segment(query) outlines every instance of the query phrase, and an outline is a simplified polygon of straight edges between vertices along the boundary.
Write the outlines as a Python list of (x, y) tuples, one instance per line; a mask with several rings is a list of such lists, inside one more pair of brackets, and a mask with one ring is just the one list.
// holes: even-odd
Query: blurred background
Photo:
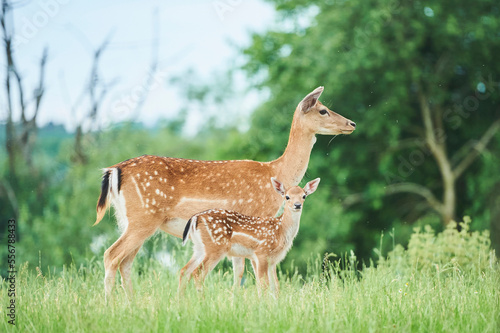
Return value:
[[(303, 183), (320, 176), (322, 185), (303, 213), (300, 232), (283, 266), (303, 269), (311, 257), (353, 251), (365, 262), (391, 250), (396, 242), (405, 245), (414, 229), (428, 225), (440, 232), (451, 220), (459, 221), (470, 215), (472, 230), (489, 229), (493, 247), (500, 247), (500, 7), (498, 1), (431, 0), (427, 1), (391, 0), (283, 0), (145, 1), (73, 1), (67, 0), (3, 1), (1, 14), (0, 131), (0, 232), (5, 240), (8, 218), (17, 219), (17, 263), (28, 261), (33, 266), (60, 268), (65, 264), (101, 259), (104, 251), (119, 235), (112, 214), (107, 214), (104, 221), (94, 228), (96, 202), (100, 192), (101, 168), (143, 154), (213, 160), (234, 159), (275, 160), (285, 149), (294, 109), (305, 95), (320, 85), (326, 88), (320, 100), (329, 108), (358, 123), (352, 136), (318, 136)], [(141, 251), (140, 257), (159, 261), (173, 270), (184, 263), (174, 255), (183, 251), (178, 239), (157, 234)], [(6, 258), (7, 245), (0, 248), (0, 258)]]

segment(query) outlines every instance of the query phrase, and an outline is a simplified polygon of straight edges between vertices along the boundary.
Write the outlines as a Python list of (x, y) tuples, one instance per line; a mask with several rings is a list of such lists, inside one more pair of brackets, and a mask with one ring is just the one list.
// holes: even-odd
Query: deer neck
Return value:
[(287, 244), (291, 244), (291, 243), (296, 236), (298, 232), (300, 223), (300, 219), (302, 210), (295, 212), (291, 211), (288, 207), (285, 207), (281, 219), (283, 235)]
[(300, 121), (296, 110), (296, 112), (292, 124), (288, 143), (283, 155), (275, 161), (271, 162), (275, 169), (276, 177), (282, 181), (286, 187), (296, 186), (302, 179), (307, 169), (311, 153), (313, 146), (316, 141), (315, 133), (304, 126)]

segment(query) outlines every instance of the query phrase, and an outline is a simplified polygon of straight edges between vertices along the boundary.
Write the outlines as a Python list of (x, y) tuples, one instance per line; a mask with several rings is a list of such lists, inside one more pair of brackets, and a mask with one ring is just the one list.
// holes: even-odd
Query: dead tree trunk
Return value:
[[(5, 79), (5, 86), (7, 101), (6, 147), (9, 159), (9, 172), (14, 181), (16, 178), (16, 167), (18, 158), (33, 171), (34, 167), (32, 157), (34, 146), (36, 142), (37, 126), (36, 122), (45, 89), (45, 68), (47, 57), (47, 49), (44, 49), (41, 57), (39, 79), (38, 85), (34, 90), (33, 100), (27, 100), (23, 83), (23, 79), (16, 65), (12, 43), (13, 29), (13, 25), (7, 22), (12, 22), (12, 18), (7, 19), (7, 16), (11, 16), (12, 6), (7, 0), (3, 0), (2, 3), (0, 17), (0, 22), (2, 30), (7, 68)], [(13, 99), (13, 88), (17, 88), (19, 101), (18, 105), (14, 106)], [(18, 122), (14, 118), (14, 108), (18, 108), (20, 112), (20, 118)], [(28, 114), (28, 106), (33, 103), (32, 111)]]

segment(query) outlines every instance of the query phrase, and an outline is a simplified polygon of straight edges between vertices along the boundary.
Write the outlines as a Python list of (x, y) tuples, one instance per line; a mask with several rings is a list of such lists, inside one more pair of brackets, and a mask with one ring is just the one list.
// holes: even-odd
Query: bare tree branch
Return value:
[(342, 205), (344, 208), (349, 207), (355, 204), (362, 202), (366, 199), (366, 197), (365, 193), (361, 192), (363, 193), (356, 193), (348, 195), (347, 197), (342, 200)]
[(32, 119), (35, 122), (38, 115), (40, 107), (40, 104), (43, 97), (45, 91), (44, 87), (45, 75), (45, 68), (48, 55), (48, 50), (46, 46), (43, 51), (42, 56), (40, 62), (40, 71), (38, 87), (34, 90), (35, 107)]
[[(426, 187), (419, 184), (408, 182), (403, 182), (389, 185), (385, 187), (384, 195), (391, 195), (401, 193), (410, 193), (418, 195), (425, 199), (428, 205), (434, 209), (438, 212), (441, 213), (443, 206), (441, 202), (435, 197), (431, 190)], [(364, 193), (357, 193), (347, 196), (342, 202), (343, 207), (348, 207), (363, 201), (367, 200), (367, 195)]]
[(18, 88), (19, 98), (19, 102), (21, 114), (21, 119), (24, 124), (26, 121), (26, 108), (25, 104), (24, 91), (22, 82), (22, 78), (20, 74), (15, 65), (12, 55), (12, 51), (10, 51), (9, 58), (9, 70), (14, 76), (16, 80)]
[(15, 167), (16, 137), (16, 133), (13, 118), (13, 109), (11, 89), (11, 73), (10, 69), (12, 64), (12, 54), (11, 49), (12, 37), (7, 28), (6, 17), (7, 13), (10, 9), (10, 6), (7, 0), (3, 0), (2, 3), (1, 10), (0, 23), (2, 28), (3, 38), (5, 49), (5, 53), (7, 61), (7, 69), (5, 79), (5, 84), (7, 103), (7, 113), (6, 136), (6, 148), (9, 158), (9, 171), (12, 176), (15, 177)]
[(385, 151), (384, 153), (393, 153), (398, 151), (401, 150), (425, 145), (425, 141), (421, 138), (417, 137), (412, 137), (414, 138), (403, 139), (398, 141), (398, 143), (394, 146), (388, 147)]
[(425, 132), (424, 134), (425, 140), (431, 151), (435, 157), (438, 163), (442, 163), (443, 159), (443, 153), (441, 145), (438, 141), (436, 137), (436, 133), (432, 119), (431, 112), (427, 97), (426, 97), (421, 88), (418, 88), (418, 96), (421, 112), (422, 118), (424, 125)]
[(419, 84), (418, 94), (418, 98), (425, 130), (425, 139), (438, 165), (442, 177), (443, 187), (443, 195), (440, 212), (443, 220), (445, 224), (451, 221), (454, 217), (456, 203), (455, 184), (456, 177), (453, 172), (451, 164), (446, 152), (445, 137), (445, 132), (442, 121), (434, 122), (432, 120), (431, 110), (427, 98)]
[(468, 153), (454, 169), (453, 172), (455, 178), (459, 178), (463, 173), (486, 148), (488, 144), (494, 136), (500, 129), (500, 119), (495, 120), (490, 126), (484, 133), (480, 140), (474, 145), (472, 150)]
[(89, 106), (89, 111), (84, 114), (84, 118), (78, 122), (76, 128), (73, 161), (80, 163), (86, 163), (88, 159), (84, 150), (83, 143), (87, 129), (84, 128), (87, 121), (90, 128), (96, 123), (97, 117), (102, 103), (110, 88), (116, 83), (116, 79), (108, 83), (104, 82), (99, 73), (99, 66), (102, 55), (108, 46), (111, 38), (111, 34), (109, 34), (97, 49), (93, 53), (93, 60), (89, 79), (76, 103), (73, 105), (72, 110), (76, 118), (76, 109), (81, 106), (80, 101), (84, 99), (88, 95), (90, 105)]
[(98, 89), (100, 80), (99, 75), (99, 66), (100, 58), (103, 53), (109, 44), (110, 36), (108, 35), (101, 45), (95, 50), (93, 60), (90, 77), (88, 84), (88, 91), (91, 105), (89, 114), (89, 118), (91, 123), (95, 122), (99, 106), (105, 94), (105, 92), (103, 96), (102, 91), (106, 91), (106, 88), (104, 86), (100, 94), (96, 90)]
[(19, 207), (17, 198), (15, 192), (10, 184), (7, 179), (1, 179), (0, 182), (0, 189), (3, 189), (3, 192), (5, 192), (7, 199), (8, 199), (13, 211), (14, 216), (12, 217), (18, 220), (19, 218)]
[(386, 188), (386, 195), (390, 195), (400, 193), (412, 193), (420, 196), (424, 198), (428, 202), (430, 206), (438, 212), (441, 213), (443, 209), (443, 205), (433, 194), (427, 187), (414, 183), (406, 182), (404, 183), (399, 183), (388, 185)]

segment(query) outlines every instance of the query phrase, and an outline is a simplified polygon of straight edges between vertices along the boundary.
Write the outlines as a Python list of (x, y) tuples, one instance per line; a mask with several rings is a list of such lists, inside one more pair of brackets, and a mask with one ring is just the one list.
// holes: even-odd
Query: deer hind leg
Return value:
[(111, 247), (107, 249), (104, 255), (105, 277), (105, 289), (106, 299), (110, 296), (114, 286), (116, 273), (122, 263), (125, 265), (123, 270), (121, 270), (124, 286), (127, 288), (131, 288), (130, 279), (130, 269), (135, 255), (146, 239), (156, 231), (157, 227), (141, 228), (139, 231), (129, 226), (126, 231), (122, 235)]
[(127, 256), (124, 258), (119, 267), (122, 283), (122, 287), (129, 298), (133, 298), (133, 289), (132, 285), (131, 278), (130, 279), (132, 265), (135, 258), (137, 254), (141, 247), (142, 246), (139, 246)]
[(226, 252), (217, 252), (219, 253), (214, 253), (207, 255), (194, 271), (191, 276), (193, 276), (198, 290), (201, 290), (205, 279), (208, 274), (213, 270), (220, 260), (224, 258)]
[(232, 257), (232, 262), (234, 274), (234, 286), (238, 288), (241, 284), (242, 278), (244, 273), (245, 263), (245, 258), (239, 257)]

